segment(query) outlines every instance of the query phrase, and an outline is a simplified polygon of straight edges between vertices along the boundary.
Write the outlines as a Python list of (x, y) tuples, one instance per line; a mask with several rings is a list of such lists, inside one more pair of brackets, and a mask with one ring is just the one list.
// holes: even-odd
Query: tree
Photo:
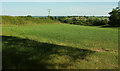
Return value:
[(56, 19), (54, 17), (50, 16), (50, 19), (52, 20)]
[(27, 15), (27, 17), (33, 17), (31, 15)]
[(73, 20), (72, 18), (73, 22), (78, 20), (74, 17), (73, 16)]
[(110, 15), (109, 20), (110, 20), (108, 24), (111, 26), (118, 27), (120, 27), (120, 8), (118, 7), (114, 9), (113, 10), (113, 11), (109, 13)]
[(56, 19), (57, 19), (56, 15), (55, 18)]

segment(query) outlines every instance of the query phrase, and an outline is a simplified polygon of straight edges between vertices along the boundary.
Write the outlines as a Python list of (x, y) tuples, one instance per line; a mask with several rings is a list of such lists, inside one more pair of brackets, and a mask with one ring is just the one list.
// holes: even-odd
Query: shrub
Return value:
[(2, 23), (5, 24), (38, 24), (51, 23), (58, 23), (60, 21), (54, 21), (47, 18), (45, 19), (46, 18), (40, 19), (42, 18), (37, 18), (29, 16), (19, 16), (15, 17), (11, 16), (2, 16)]

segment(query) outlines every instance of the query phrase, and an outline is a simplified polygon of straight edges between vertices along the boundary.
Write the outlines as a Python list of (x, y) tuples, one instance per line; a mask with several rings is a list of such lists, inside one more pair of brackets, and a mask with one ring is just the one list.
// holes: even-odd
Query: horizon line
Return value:
[[(1, 1), (1, 3), (4, 2), (38, 2), (36, 1)], [(61, 2), (98, 2), (96, 1), (60, 1)], [(120, 2), (120, 1), (98, 1), (99, 2)], [(60, 2), (58, 1), (50, 1), (51, 2)], [(46, 1), (37, 1), (40, 2), (46, 2)], [(48, 2), (49, 2), (48, 0), (47, 3)]]
[[(110, 16), (108, 15), (72, 15), (75, 16)], [(27, 15), (0, 15), (1, 16), (29, 16)], [(67, 16), (65, 15), (55, 15), (58, 16)], [(37, 16), (35, 15), (30, 15), (33, 16)], [(73, 16), (71, 15), (66, 15), (69, 16)], [(55, 16), (54, 14), (53, 16)], [(46, 17), (46, 16), (45, 15), (45, 17)]]

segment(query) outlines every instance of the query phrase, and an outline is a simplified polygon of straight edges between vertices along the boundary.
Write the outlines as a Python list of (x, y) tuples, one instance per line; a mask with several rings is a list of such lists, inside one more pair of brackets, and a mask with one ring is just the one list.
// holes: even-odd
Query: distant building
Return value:
[(120, 8), (120, 0), (118, 3), (118, 7)]

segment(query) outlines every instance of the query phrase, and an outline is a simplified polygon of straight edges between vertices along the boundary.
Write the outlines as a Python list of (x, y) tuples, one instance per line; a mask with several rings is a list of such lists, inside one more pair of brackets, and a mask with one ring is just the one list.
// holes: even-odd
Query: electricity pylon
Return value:
[(50, 9), (48, 9), (48, 17), (50, 17)]

